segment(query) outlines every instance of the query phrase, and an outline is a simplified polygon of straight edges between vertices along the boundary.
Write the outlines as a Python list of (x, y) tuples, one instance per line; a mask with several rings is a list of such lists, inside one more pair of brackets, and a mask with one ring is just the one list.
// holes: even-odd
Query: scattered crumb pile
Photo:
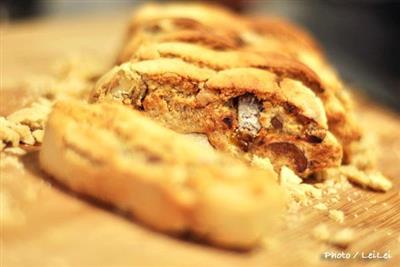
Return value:
[(329, 244), (343, 248), (346, 248), (355, 238), (355, 234), (353, 229), (349, 228), (344, 228), (333, 231), (334, 230), (327, 228), (329, 227), (325, 224), (319, 224), (314, 228), (312, 233), (314, 238), (320, 241), (325, 242)]
[(30, 145), (34, 145), (42, 142), (44, 131), (44, 127), (47, 117), (51, 110), (52, 102), (45, 98), (41, 98), (30, 106), (17, 111), (4, 118), (5, 117), (0, 117), (0, 137), (1, 141), (0, 146), (0, 150), (4, 150), (7, 152), (15, 152), (20, 144)]
[[(305, 180), (295, 174), (290, 168), (282, 167), (279, 178), (282, 186), (286, 191), (289, 197), (288, 208), (288, 213), (286, 217), (287, 225), (290, 228), (299, 225), (303, 218), (303, 213), (299, 211), (300, 207), (310, 207), (326, 216), (335, 224), (337, 229), (334, 231), (324, 224), (317, 225), (312, 231), (312, 235), (315, 239), (324, 243), (342, 248), (346, 248), (354, 239), (354, 230), (350, 228), (339, 226), (345, 224), (345, 213), (338, 209), (329, 207), (340, 201), (344, 194), (341, 194), (352, 187), (351, 182), (376, 191), (388, 191), (392, 186), (391, 182), (381, 174), (370, 167), (371, 171), (362, 171), (355, 166), (351, 165), (336, 168), (330, 169), (318, 174), (311, 180)], [(346, 194), (346, 201), (351, 202), (356, 201)], [(354, 194), (356, 196), (360, 193), (356, 191)], [(359, 216), (355, 213), (355, 217)]]
[(40, 77), (36, 76), (29, 78), (29, 81), (23, 82), (22, 87), (27, 89), (27, 91), (38, 95), (38, 99), (27, 107), (21, 109), (5, 117), (0, 117), (0, 150), (10, 154), (14, 154), (19, 155), (25, 153), (20, 145), (27, 145), (31, 146), (41, 144), (44, 132), (44, 127), (49, 113), (50, 113), (53, 103), (58, 99), (71, 97), (76, 98), (85, 98), (91, 89), (97, 77), (103, 73), (106, 66), (87, 56), (81, 56), (75, 55), (58, 62), (53, 66), (54, 74)]
[(368, 171), (362, 171), (353, 166), (349, 165), (350, 166), (341, 166), (339, 169), (340, 173), (346, 176), (350, 181), (355, 183), (363, 187), (367, 187), (379, 191), (387, 191), (392, 188), (392, 184), (390, 180), (389, 180), (378, 171), (374, 170)]
[(329, 211), (329, 217), (335, 221), (339, 223), (343, 223), (344, 221), (344, 214), (343, 212), (339, 210), (334, 209)]

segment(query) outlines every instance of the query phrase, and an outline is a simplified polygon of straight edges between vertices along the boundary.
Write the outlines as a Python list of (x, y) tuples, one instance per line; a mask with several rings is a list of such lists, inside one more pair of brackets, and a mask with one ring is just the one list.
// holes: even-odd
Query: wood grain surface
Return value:
[[(357, 107), (360, 121), (366, 130), (376, 134), (381, 150), (379, 165), (382, 171), (393, 180), (395, 187), (387, 193), (377, 193), (355, 188), (340, 193), (340, 202), (328, 204), (330, 209), (336, 208), (345, 211), (345, 223), (339, 227), (351, 227), (355, 229), (356, 238), (346, 250), (327, 245), (313, 239), (311, 233), (316, 224), (325, 222), (332, 227), (338, 227), (325, 213), (307, 207), (300, 210), (297, 224), (278, 233), (275, 241), (250, 252), (237, 252), (219, 249), (191, 241), (169, 236), (152, 231), (124, 215), (114, 212), (108, 207), (77, 196), (60, 186), (39, 170), (37, 163), (37, 151), (20, 158), (20, 167), (2, 163), (1, 178), (11, 180), (15, 187), (17, 200), (22, 191), (35, 197), (22, 197), (18, 200), (26, 221), (13, 227), (1, 228), (1, 266), (172, 266), (351, 266), (400, 266), (400, 120), (399, 116), (360, 98)], [(48, 19), (1, 26), (1, 114), (6, 114), (27, 103), (35, 97), (15, 85), (26, 75), (45, 73), (54, 61), (74, 52), (95, 53), (109, 61), (119, 47), (128, 13), (81, 18)], [(348, 252), (356, 258), (347, 260), (325, 260), (321, 255), (328, 251)], [(390, 253), (391, 260), (361, 260), (361, 252)]]

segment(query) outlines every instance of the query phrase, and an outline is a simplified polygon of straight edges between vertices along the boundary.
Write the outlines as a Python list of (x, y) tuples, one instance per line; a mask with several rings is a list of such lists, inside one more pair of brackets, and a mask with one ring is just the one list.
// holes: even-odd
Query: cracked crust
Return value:
[(267, 36), (271, 38), (276, 38), (282, 40), (282, 42), (292, 42), (298, 45), (300, 44), (304, 49), (308, 49), (312, 50), (316, 53), (322, 54), (321, 50), (319, 46), (312, 37), (306, 30), (283, 19), (278, 17), (268, 16), (270, 17), (248, 17), (246, 21), (251, 29), (255, 32), (260, 35)]
[(178, 58), (201, 67), (205, 67), (215, 70), (220, 70), (237, 67), (252, 67), (271, 71), (282, 77), (295, 79), (299, 80), (311, 88), (317, 93), (323, 93), (324, 89), (321, 82), (316, 74), (305, 65), (297, 61), (275, 53), (271, 53), (263, 55), (246, 51), (235, 51), (231, 50), (225, 51), (220, 51), (193, 44), (181, 42), (163, 42), (158, 43), (143, 45), (133, 54), (131, 60), (136, 61), (161, 58)]
[(202, 239), (217, 245), (233, 248), (248, 249), (257, 244), (265, 233), (274, 229), (284, 208), (284, 200), (283, 195), (276, 181), (276, 174), (271, 170), (264, 170), (249, 166), (238, 160), (216, 151), (161, 126), (137, 112), (118, 104), (100, 104), (90, 105), (74, 101), (56, 103), (48, 121), (40, 155), (40, 163), (43, 169), (59, 181), (75, 191), (112, 204), (122, 210), (133, 214), (137, 219), (158, 230), (170, 233), (179, 234), (189, 232)]
[[(205, 133), (214, 147), (237, 155), (248, 154), (271, 158), (276, 169), (287, 164), (299, 174), (304, 175), (329, 167), (338, 166), (341, 160), (341, 147), (329, 132), (323, 105), (314, 92), (299, 82), (288, 78), (282, 78), (271, 72), (254, 68), (232, 68), (220, 71), (200, 67), (175, 58), (164, 58), (152, 60), (126, 63), (113, 69), (99, 81), (91, 95), (91, 102), (115, 101), (129, 105), (136, 109), (143, 110), (146, 114), (172, 129), (184, 133)], [(245, 133), (240, 125), (243, 117), (242, 109), (252, 112), (251, 117), (258, 116), (259, 130), (249, 135)], [(243, 106), (246, 95), (251, 95), (259, 109), (255, 111)]]
[(157, 42), (180, 42), (196, 44), (219, 51), (237, 49), (243, 45), (242, 41), (236, 32), (223, 29), (216, 30), (215, 28), (203, 24), (195, 20), (187, 18), (164, 18), (152, 21), (148, 21), (134, 26), (130, 31), (122, 48), (120, 53), (117, 58), (117, 64), (120, 64), (129, 60), (138, 48), (144, 44), (151, 44)]

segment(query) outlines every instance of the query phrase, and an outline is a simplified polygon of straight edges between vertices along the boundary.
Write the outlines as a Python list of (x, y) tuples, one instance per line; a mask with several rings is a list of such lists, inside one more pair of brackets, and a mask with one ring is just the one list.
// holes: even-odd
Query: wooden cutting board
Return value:
[[(365, 266), (400, 266), (400, 117), (368, 101), (358, 99), (359, 117), (366, 130), (375, 133), (382, 150), (379, 163), (381, 170), (392, 179), (395, 185), (389, 193), (381, 194), (354, 188), (340, 194), (340, 202), (328, 204), (330, 209), (336, 208), (345, 211), (345, 223), (341, 225), (356, 229), (356, 238), (347, 249), (336, 248), (314, 240), (311, 235), (312, 228), (323, 221), (333, 227), (338, 226), (324, 213), (308, 208), (302, 208), (296, 225), (277, 233), (277, 240), (250, 252), (237, 252), (220, 249), (154, 232), (139, 223), (100, 204), (77, 196), (55, 183), (37, 168), (37, 151), (21, 157), (19, 165), (2, 163), (1, 178), (13, 182), (17, 204), (21, 208), (25, 221), (18, 225), (1, 228), (1, 266), (191, 266)], [(28, 74), (49, 72), (49, 66), (56, 60), (74, 52), (97, 53), (109, 61), (121, 42), (128, 13), (82, 18), (49, 19), (1, 26), (1, 40), (2, 54), (0, 103), (2, 116), (29, 102), (31, 94), (22, 88), (15, 89), (15, 83)], [(347, 252), (356, 258), (348, 260), (323, 260), (323, 253), (332, 251)], [(390, 253), (391, 260), (363, 260), (360, 255), (364, 253)]]

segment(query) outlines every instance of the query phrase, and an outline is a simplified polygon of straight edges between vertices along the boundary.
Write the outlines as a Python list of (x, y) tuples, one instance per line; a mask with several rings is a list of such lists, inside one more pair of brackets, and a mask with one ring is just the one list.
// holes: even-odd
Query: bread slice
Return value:
[[(231, 51), (244, 51), (259, 54), (259, 57), (264, 57), (267, 64), (257, 65), (258, 60), (253, 61), (254, 56), (247, 54), (240, 54), (240, 58), (245, 60), (233, 61), (237, 65), (244, 67), (250, 66), (269, 70), (280, 76), (289, 77), (302, 82), (313, 90), (323, 102), (327, 117), (329, 128), (342, 145), (344, 152), (344, 163), (349, 163), (353, 153), (351, 149), (352, 144), (359, 141), (361, 137), (361, 132), (355, 119), (351, 99), (344, 85), (325, 57), (317, 43), (310, 34), (300, 27), (282, 19), (274, 17), (245, 17), (212, 5), (188, 4), (153, 4), (144, 6), (136, 11), (129, 24), (129, 30), (124, 44), (118, 57), (117, 63), (120, 64), (136, 57), (139, 50), (151, 46), (161, 44), (159, 51), (161, 57), (176, 57), (176, 52), (181, 51), (180, 56), (189, 54), (188, 50), (182, 45), (170, 54), (166, 54), (167, 50), (171, 53), (172, 48), (165, 49), (162, 43), (178, 42), (195, 45), (214, 50), (228, 52), (202, 63), (210, 63), (221, 62), (232, 63), (232, 60), (226, 58), (232, 56)], [(198, 49), (192, 56), (204, 59), (203, 54), (211, 54), (203, 50)], [(277, 54), (281, 56), (280, 60), (275, 60)]]
[(340, 145), (329, 131), (323, 104), (313, 91), (296, 80), (280, 77), (272, 72), (251, 67), (234, 67), (221, 71), (200, 66), (194, 63), (177, 58), (161, 58), (157, 59), (126, 63), (113, 69), (98, 82), (91, 95), (91, 102), (101, 102), (111, 100), (129, 105), (135, 109), (143, 110), (146, 114), (172, 129), (182, 133), (199, 133), (206, 134), (211, 144), (218, 149), (237, 155), (247, 154), (270, 158), (277, 171), (285, 164), (302, 176), (330, 167), (340, 166), (342, 154)]
[(247, 249), (256, 245), (262, 237), (275, 229), (284, 209), (284, 197), (277, 183), (277, 175), (271, 170), (264, 170), (249, 166), (238, 160), (195, 142), (188, 138), (163, 127), (145, 117), (138, 112), (119, 104), (100, 104), (90, 105), (74, 101), (57, 103), (48, 120), (40, 155), (40, 166), (60, 182), (75, 191), (109, 203), (124, 211), (131, 212), (137, 219), (158, 230), (174, 234), (191, 233), (197, 237), (216, 245), (232, 248)]

